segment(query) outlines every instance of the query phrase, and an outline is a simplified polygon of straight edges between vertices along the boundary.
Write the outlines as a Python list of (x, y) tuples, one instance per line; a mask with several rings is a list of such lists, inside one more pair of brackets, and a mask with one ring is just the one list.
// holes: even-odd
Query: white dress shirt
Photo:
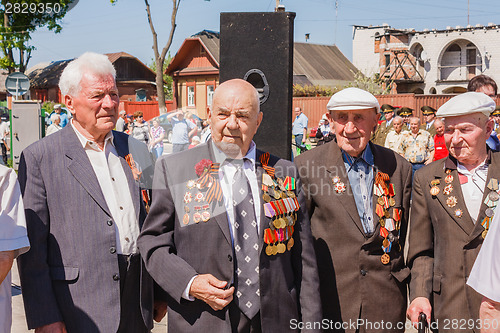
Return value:
[(119, 157), (114, 145), (112, 131), (106, 135), (104, 146), (104, 150), (101, 150), (96, 143), (91, 141), (86, 138), (79, 132), (71, 120), (71, 124), (89, 159), (114, 222), (116, 233), (116, 245), (117, 253), (126, 255), (136, 253), (137, 251), (137, 239), (140, 233), (138, 221), (126, 175)]
[(483, 193), (485, 188), (488, 170), (488, 165), (484, 161), (477, 167), (469, 171), (464, 166), (457, 162), (457, 171), (461, 174), (467, 177), (467, 182), (461, 185), (461, 187), (465, 203), (470, 216), (475, 224), (477, 220), (482, 202)]

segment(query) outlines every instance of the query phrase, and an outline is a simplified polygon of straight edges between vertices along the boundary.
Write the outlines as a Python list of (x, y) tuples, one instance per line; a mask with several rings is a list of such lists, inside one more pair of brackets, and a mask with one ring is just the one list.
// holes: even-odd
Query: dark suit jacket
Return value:
[[(64, 321), (69, 332), (117, 332), (120, 316), (120, 282), (117, 278), (119, 271), (117, 254), (112, 249), (116, 247), (115, 226), (92, 166), (72, 126), (68, 125), (62, 130), (32, 144), (23, 151), (20, 162), (19, 177), (26, 214), (28, 234), (31, 245), (30, 251), (19, 257), (18, 261), (28, 328), (34, 328), (59, 321)], [(145, 212), (138, 184), (134, 179), (130, 168), (124, 158), (130, 152), (143, 171), (144, 177), (151, 173), (152, 165), (148, 166), (148, 152), (144, 145), (122, 133), (114, 132), (114, 142), (126, 175), (137, 215), (141, 225), (145, 218)], [(153, 282), (144, 270), (142, 285), (142, 315), (147, 326), (152, 327)]]
[[(486, 205), (482, 203), (478, 219), (475, 225), (467, 210), (459, 180), (455, 159), (449, 157), (434, 162), (415, 173), (411, 221), (410, 225), (408, 262), (411, 269), (410, 300), (420, 297), (427, 297), (433, 306), (433, 315), (442, 326), (445, 319), (479, 319), (478, 313), (481, 300), (481, 296), (468, 286), (466, 282), (483, 241), (481, 234), (484, 229), (480, 223), (485, 216)], [(500, 153), (491, 153), (491, 163), (488, 169), (487, 185), (491, 178), (500, 179)], [(451, 169), (453, 192), (449, 195), (443, 194), (443, 187), (445, 186), (446, 168)], [(435, 198), (430, 194), (431, 182), (437, 178), (440, 182), (440, 192)], [(450, 195), (457, 197), (457, 203), (455, 207), (449, 207), (446, 202)], [(464, 213), (460, 218), (454, 215), (458, 208)], [(484, 197), (491, 191), (485, 187)], [(472, 330), (465, 330), (462, 332), (472, 332)]]
[[(152, 205), (139, 240), (139, 246), (148, 270), (158, 284), (170, 295), (168, 315), (168, 333), (183, 332), (231, 332), (228, 307), (220, 311), (214, 311), (207, 304), (200, 300), (188, 301), (182, 295), (191, 278), (198, 274), (211, 274), (220, 280), (234, 281), (233, 250), (227, 215), (223, 201), (213, 210), (209, 221), (183, 225), (184, 210), (182, 200), (187, 191), (186, 181), (199, 178), (195, 172), (195, 165), (204, 158), (213, 161), (211, 141), (187, 151), (160, 158), (156, 165), (154, 181)], [(291, 251), (269, 257), (263, 250), (263, 230), (268, 227), (270, 219), (266, 217), (261, 205), (260, 266), (259, 270), (261, 303), (260, 313), (263, 332), (291, 332), (290, 320), (321, 321), (321, 310), (317, 270), (309, 222), (305, 208), (305, 203), (295, 166), (291, 162), (271, 156), (269, 165), (276, 168), (276, 177), (291, 176), (297, 179), (296, 193), (301, 207), (295, 227), (294, 237), (295, 243)], [(256, 168), (257, 178), (260, 189), (263, 170), (258, 157), (263, 152), (257, 151)]]
[[(373, 215), (376, 222), (374, 235), (370, 237), (365, 236), (349, 183), (341, 152), (336, 142), (331, 142), (300, 155), (296, 161), (302, 181), (311, 220), (311, 227), (314, 239), (320, 277), (320, 288), (324, 317), (339, 322), (356, 321), (359, 317), (373, 322), (388, 321), (394, 323), (405, 320), (406, 300), (406, 280), (410, 272), (404, 262), (403, 251), (407, 228), (411, 187), (411, 165), (394, 151), (370, 143), (375, 163), (374, 178), (378, 170), (388, 174), (395, 191), (395, 207), (402, 208), (401, 225), (399, 240), (401, 250), (395, 243), (390, 254), (391, 260), (388, 265), (383, 265), (380, 258), (383, 254), (378, 217), (374, 211)], [(348, 187), (344, 193), (338, 193), (333, 189), (332, 179), (336, 175)], [(373, 206), (375, 210), (377, 197), (373, 195)], [(345, 332), (356, 332), (350, 326)], [(384, 330), (370, 330), (378, 333)]]

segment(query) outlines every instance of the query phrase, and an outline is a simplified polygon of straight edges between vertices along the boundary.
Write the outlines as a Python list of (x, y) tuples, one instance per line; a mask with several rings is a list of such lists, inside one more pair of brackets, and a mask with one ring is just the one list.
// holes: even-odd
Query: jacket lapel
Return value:
[(256, 153), (255, 170), (257, 179), (258, 187), (258, 192), (260, 196), (259, 200), (260, 204), (260, 216), (259, 248), (261, 253), (264, 247), (264, 229), (268, 228), (270, 219), (265, 215), (264, 207), (264, 203), (262, 197), (263, 192), (262, 191), (262, 176), (264, 171), (261, 164), (260, 160), (260, 156), (263, 152), (258, 149)]
[[(450, 216), (459, 226), (462, 229), (469, 235), (471, 234), (474, 228), (474, 224), (467, 209), (464, 199), (459, 179), (458, 172), (456, 168), (456, 165), (449, 157), (445, 162), (443, 169), (437, 171), (434, 178), (439, 179), (440, 183), (438, 186), (440, 190), (438, 195), (436, 197), (437, 199), (445, 210)], [(451, 193), (448, 195), (444, 193), (444, 187), (449, 184), (445, 183), (446, 172), (447, 168), (453, 171), (450, 173), (453, 177), (451, 184), (453, 189)], [(447, 203), (448, 198), (455, 196), (457, 200), (456, 206), (451, 207)], [(458, 215), (460, 209), (462, 213), (461, 217)], [(430, 191), (431, 185), (428, 184)]]
[[(358, 213), (352, 189), (350, 185), (347, 173), (342, 156), (341, 151), (337, 144), (331, 144), (330, 146), (332, 151), (330, 154), (326, 154), (325, 161), (328, 168), (329, 177), (328, 181), (332, 188), (333, 197), (335, 198), (340, 202), (339, 207), (341, 207), (345, 210), (361, 233), (364, 235), (363, 227)], [(346, 191), (338, 194), (333, 187), (332, 179), (336, 176), (340, 177), (340, 182), (346, 185)]]
[(107, 215), (111, 217), (111, 214), (107, 205), (105, 199), (94, 171), (89, 159), (76, 134), (71, 126), (66, 126), (69, 128), (65, 130), (63, 137), (65, 148), (65, 156), (70, 160), (68, 164), (68, 170), (101, 208), (105, 211)]

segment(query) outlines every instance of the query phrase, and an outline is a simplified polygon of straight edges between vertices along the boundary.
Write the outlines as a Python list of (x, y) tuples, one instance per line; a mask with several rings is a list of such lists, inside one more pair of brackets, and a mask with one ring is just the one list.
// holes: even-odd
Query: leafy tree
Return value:
[[(149, 2), (148, 0), (144, 0), (146, 7), (147, 16), (150, 27), (153, 39), (153, 49), (154, 55), (155, 69), (164, 68), (165, 59), (168, 52), (172, 43), (173, 38), (176, 27), (176, 18), (179, 7), (181, 0), (172, 0), (171, 27), (168, 40), (166, 44), (160, 52), (157, 37), (157, 33), (154, 27)], [(160, 114), (166, 113), (167, 111), (165, 100), (165, 96), (163, 76), (163, 72), (156, 70), (156, 83), (159, 107)], [(111, 4), (115, 4), (119, 0), (110, 0)]]
[(67, 12), (72, 6), (76, 4), (77, 0), (42, 0), (18, 1), (0, 0), (0, 48), (3, 54), (0, 60), (0, 68), (6, 69), (10, 73), (18, 70), (24, 73), (31, 57), (31, 52), (36, 48), (29, 44), (32, 32), (41, 27), (45, 27), (58, 34), (62, 29), (60, 22)]
[[(163, 81), (166, 83), (163, 85), (163, 89), (165, 96), (166, 100), (172, 100), (173, 96), (173, 78), (165, 73), (166, 69), (170, 63), (173, 57), (171, 56), (169, 51), (168, 56), (167, 56), (163, 65), (163, 71), (162, 69), (163, 77)], [(152, 63), (147, 66), (156, 73), (156, 63), (154, 58), (151, 59)]]
[(384, 80), (380, 77), (379, 73), (376, 73), (371, 77), (364, 76), (359, 70), (356, 74), (353, 71), (354, 77), (354, 81), (348, 84), (346, 87), (356, 87), (367, 91), (375, 95), (381, 95), (388, 94), (390, 91), (391, 84), (385, 84)]

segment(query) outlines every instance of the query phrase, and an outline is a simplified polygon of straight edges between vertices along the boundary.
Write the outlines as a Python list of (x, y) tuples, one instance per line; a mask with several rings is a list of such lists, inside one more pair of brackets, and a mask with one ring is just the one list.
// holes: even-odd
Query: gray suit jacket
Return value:
[[(32, 250), (18, 258), (28, 328), (34, 328), (59, 321), (64, 321), (69, 332), (117, 332), (120, 316), (120, 288), (118, 260), (113, 250), (116, 246), (115, 226), (92, 166), (72, 127), (68, 125), (60, 131), (34, 143), (23, 151), (20, 162), (19, 177), (25, 208), (28, 233)], [(151, 174), (151, 161), (147, 162), (149, 153), (144, 145), (122, 133), (114, 132), (114, 142), (128, 180), (138, 220), (142, 223), (146, 216), (138, 184), (134, 179), (130, 168), (123, 157), (130, 153), (143, 170), (145, 179)], [(147, 326), (152, 328), (153, 281), (147, 274), (142, 274), (142, 316)]]
[[(359, 317), (373, 323), (383, 321), (392, 323), (393, 329), (371, 329), (360, 328), (360, 332), (403, 332), (404, 328), (396, 331), (396, 323), (405, 321), (407, 279), (409, 271), (405, 264), (403, 252), (408, 220), (411, 188), (411, 167), (409, 163), (391, 150), (370, 143), (374, 159), (374, 177), (378, 170), (389, 175), (395, 194), (394, 198), (396, 207), (402, 210), (399, 244), (394, 243), (390, 252), (390, 264), (384, 265), (381, 261), (383, 239), (380, 234), (380, 226), (376, 211), (377, 196), (373, 194), (373, 216), (375, 220), (375, 233), (370, 236), (364, 234), (363, 229), (340, 149), (334, 141), (302, 154), (295, 160), (302, 180), (314, 239), (320, 278), (320, 288), (324, 317), (338, 323), (355, 322)], [(347, 186), (343, 193), (337, 193), (334, 189), (331, 179), (336, 176)], [(345, 330), (339, 329), (334, 332), (356, 332), (352, 326), (347, 326)]]
[[(415, 174), (411, 222), (410, 226), (408, 262), (411, 269), (410, 296), (411, 301), (417, 297), (425, 297), (429, 299), (433, 307), (433, 316), (439, 323), (441, 329), (452, 320), (466, 320), (479, 318), (479, 308), (482, 296), (466, 284), (469, 275), (483, 242), (482, 233), (484, 229), (481, 222), (486, 215), (487, 207), (484, 200), (491, 190), (485, 188), (478, 219), (474, 224), (467, 210), (460, 183), (455, 159), (450, 156), (445, 159), (438, 160), (419, 170)], [(492, 178), (500, 180), (500, 153), (490, 152), (486, 186)], [(453, 189), (449, 196), (444, 193), (446, 169), (450, 169), (453, 180), (451, 184)], [(435, 180), (439, 180), (439, 193), (436, 197), (430, 194), (431, 182)], [(479, 329), (471, 330), (467, 324), (463, 330), (456, 328), (453, 332), (479, 332)], [(446, 203), (450, 196), (456, 197), (457, 201), (456, 205), (451, 207)], [(455, 213), (459, 208), (462, 212), (462, 216), (458, 217)], [(494, 211), (498, 214), (498, 208)]]
[[(182, 199), (187, 191), (186, 184), (188, 180), (198, 178), (195, 172), (195, 165), (204, 158), (214, 161), (210, 142), (184, 152), (160, 158), (156, 165), (151, 209), (139, 239), (139, 246), (147, 268), (157, 283), (169, 294), (168, 327), (169, 333), (182, 332), (231, 332), (228, 307), (220, 311), (214, 311), (207, 304), (200, 300), (189, 301), (181, 297), (191, 278), (198, 274), (213, 274), (218, 280), (234, 281), (233, 250), (227, 215), (223, 203), (213, 210), (210, 219), (206, 222), (183, 224), (183, 209)], [(317, 270), (308, 216), (305, 210), (305, 202), (296, 168), (291, 162), (271, 156), (269, 165), (276, 168), (276, 177), (291, 176), (297, 179), (296, 193), (301, 207), (295, 227), (294, 237), (295, 243), (291, 251), (269, 257), (261, 249), (265, 247), (262, 234), (260, 238), (260, 291), (261, 305), (260, 312), (263, 332), (284, 332), (293, 331), (290, 327), (290, 319), (321, 322), (321, 311)], [(258, 157), (262, 152), (257, 151), (256, 171), (260, 189), (263, 170)], [(270, 219), (266, 217), (261, 205), (261, 231), (268, 227)], [(181, 201), (180, 207), (175, 203)]]

